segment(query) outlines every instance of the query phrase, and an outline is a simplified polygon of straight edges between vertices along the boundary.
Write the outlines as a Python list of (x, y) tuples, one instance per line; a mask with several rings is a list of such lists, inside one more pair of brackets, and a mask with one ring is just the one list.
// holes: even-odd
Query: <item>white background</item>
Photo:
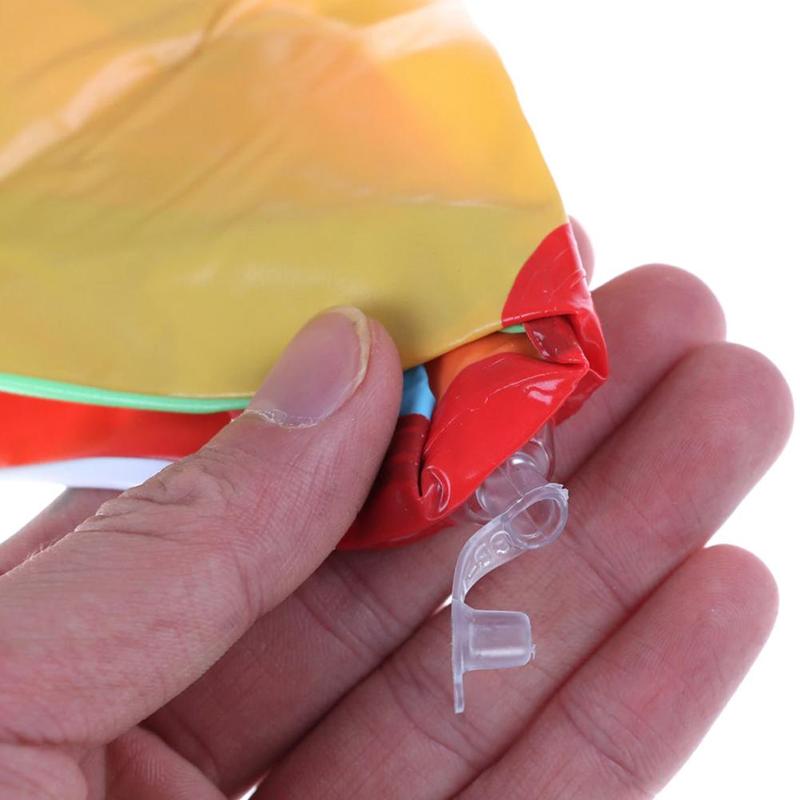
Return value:
[[(796, 2), (687, 2), (524, 2), (472, 1), (469, 8), (503, 55), (568, 208), (590, 230), (597, 256), (596, 285), (633, 266), (654, 261), (672, 263), (693, 271), (709, 284), (726, 308), (730, 339), (760, 349), (779, 365), (800, 397), (798, 262), (795, 227), (799, 214), (800, 148), (798, 9)], [(800, 798), (798, 768), (800, 617), (800, 525), (796, 515), (800, 454), (795, 440), (758, 488), (746, 500), (714, 539), (750, 548), (772, 568), (781, 589), (782, 609), (775, 633), (759, 661), (706, 740), (661, 798)], [(58, 487), (0, 484), (0, 541), (58, 493)]]

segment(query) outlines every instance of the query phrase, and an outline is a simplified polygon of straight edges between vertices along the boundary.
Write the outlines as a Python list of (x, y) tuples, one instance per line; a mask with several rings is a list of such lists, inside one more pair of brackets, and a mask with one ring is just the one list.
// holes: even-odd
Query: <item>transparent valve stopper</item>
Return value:
[(472, 609), (465, 601), (466, 593), (486, 574), (529, 550), (537, 549), (556, 540), (563, 530), (567, 519), (568, 492), (562, 485), (546, 481), (552, 469), (552, 447), (549, 429), (545, 429), (524, 448), (513, 455), (488, 477), (468, 504), (464, 513), (469, 521), (486, 523), (464, 544), (457, 561), (452, 590), (452, 659), (455, 711), (460, 714), (464, 709), (463, 676), (467, 671), (524, 666), (535, 654), (529, 617), (523, 612)]

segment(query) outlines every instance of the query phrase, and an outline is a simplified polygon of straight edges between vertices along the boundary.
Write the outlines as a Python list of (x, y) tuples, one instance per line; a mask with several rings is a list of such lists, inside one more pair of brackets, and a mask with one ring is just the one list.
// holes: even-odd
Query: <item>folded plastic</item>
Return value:
[(8, 467), (108, 458), (175, 459), (194, 451), (241, 409), (290, 337), (310, 316), (331, 305), (356, 304), (385, 324), (397, 343), (407, 375), (398, 428), (371, 495), (341, 546), (375, 548), (438, 531), (493, 470), (543, 426), (571, 414), (606, 376), (606, 352), (566, 214), (501, 62), (457, 3), (404, 0), (194, 2), (89, 0), (34, 0), (13, 11), (0, 27), (0, 463)]

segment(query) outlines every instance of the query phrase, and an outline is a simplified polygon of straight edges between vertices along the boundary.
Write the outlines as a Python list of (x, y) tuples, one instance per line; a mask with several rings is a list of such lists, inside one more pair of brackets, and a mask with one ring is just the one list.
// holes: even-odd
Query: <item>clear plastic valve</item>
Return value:
[(452, 659), (455, 713), (464, 711), (464, 674), (469, 671), (515, 667), (527, 664), (535, 654), (529, 617), (523, 612), (472, 609), (465, 601), (466, 594), (486, 574), (530, 550), (537, 549), (554, 541), (564, 529), (567, 518), (568, 492), (563, 486), (546, 480), (552, 469), (552, 447), (549, 431), (545, 430), (497, 469), (476, 492), (464, 511), (468, 520), (485, 523), (464, 545), (457, 560), (452, 591)]

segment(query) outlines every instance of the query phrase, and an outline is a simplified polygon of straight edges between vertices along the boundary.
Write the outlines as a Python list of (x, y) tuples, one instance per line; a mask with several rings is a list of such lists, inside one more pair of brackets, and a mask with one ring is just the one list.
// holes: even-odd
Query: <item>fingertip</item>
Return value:
[(587, 278), (587, 283), (590, 282), (594, 271), (595, 261), (594, 250), (587, 232), (581, 223), (574, 217), (570, 216), (570, 223), (578, 248), (581, 259)]
[(785, 377), (776, 364), (763, 353), (741, 344), (728, 344), (727, 351), (730, 357), (736, 356), (739, 364), (734, 367), (754, 396), (753, 409), (768, 421), (774, 440), (780, 450), (788, 439), (794, 422), (794, 406), (791, 390)]
[(778, 612), (779, 602), (779, 591), (774, 576), (764, 562), (746, 549), (728, 544), (720, 544), (700, 550), (687, 564), (683, 575), (689, 585), (689, 595), (705, 617), (724, 619), (724, 628), (728, 631), (735, 630), (738, 637), (752, 646), (754, 653), (759, 651), (772, 629)]
[(635, 268), (610, 281), (597, 291), (601, 306), (607, 294), (615, 296), (619, 301), (611, 313), (633, 314), (649, 318), (652, 325), (658, 328), (661, 336), (669, 334), (672, 329), (695, 331), (697, 341), (714, 341), (725, 339), (726, 325), (724, 311), (713, 291), (697, 276), (681, 268), (666, 264), (652, 263)]
[(701, 422), (708, 427), (719, 426), (723, 433), (739, 431), (741, 441), (753, 448), (753, 455), (759, 454), (766, 465), (775, 460), (787, 442), (792, 429), (794, 413), (792, 397), (787, 381), (773, 362), (761, 353), (743, 345), (721, 342), (707, 344), (690, 355), (686, 365), (704, 376), (706, 389), (717, 400), (708, 406), (708, 418)]

